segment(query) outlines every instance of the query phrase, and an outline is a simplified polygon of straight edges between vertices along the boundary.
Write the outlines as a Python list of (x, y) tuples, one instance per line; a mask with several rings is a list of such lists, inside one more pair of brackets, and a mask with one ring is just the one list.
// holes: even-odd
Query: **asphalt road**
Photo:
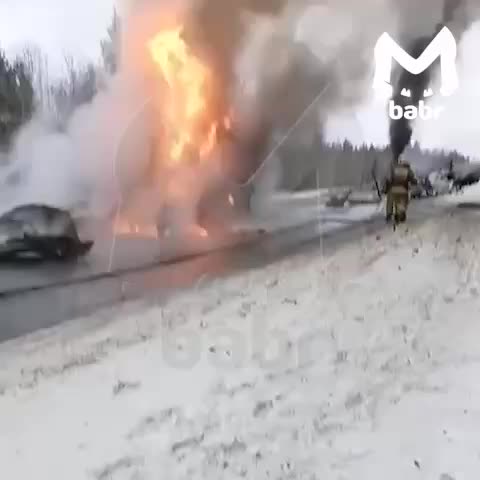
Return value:
[[(260, 268), (296, 253), (328, 254), (348, 242), (358, 240), (361, 236), (387, 228), (380, 213), (368, 221), (357, 222), (353, 221), (340, 230), (326, 232), (317, 220), (274, 233), (268, 233), (259, 237), (243, 238), (239, 245), (231, 246), (226, 241), (224, 248), (197, 256), (187, 257), (182, 260), (164, 259), (153, 265), (145, 261), (152, 258), (145, 245), (133, 250), (140, 252), (138, 256), (131, 254), (132, 248), (126, 244), (121, 247), (130, 252), (129, 261), (136, 262), (143, 258), (145, 263), (137, 263), (137, 269), (131, 269), (128, 262), (123, 267), (108, 273), (103, 265), (94, 276), (91, 271), (73, 266), (59, 266), (39, 267), (34, 265), (20, 269), (4, 270), (0, 276), (0, 325), (0, 343), (92, 312), (102, 307), (110, 306), (120, 302), (152, 295), (168, 298), (180, 290), (191, 288), (199, 281), (207, 281), (247, 269)], [(432, 202), (425, 200), (413, 205), (409, 214), (411, 223), (421, 222), (433, 215), (444, 215), (450, 207), (436, 208)]]

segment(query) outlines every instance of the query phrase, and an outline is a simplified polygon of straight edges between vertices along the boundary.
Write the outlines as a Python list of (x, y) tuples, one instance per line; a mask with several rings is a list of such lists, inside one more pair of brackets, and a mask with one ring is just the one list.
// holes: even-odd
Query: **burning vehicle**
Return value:
[[(153, 100), (152, 110), (153, 114), (150, 158), (142, 179), (128, 195), (125, 218), (121, 218), (116, 229), (117, 233), (128, 234), (145, 234), (158, 238), (175, 233), (199, 232), (201, 237), (206, 237), (211, 229), (218, 229), (240, 211), (248, 210), (249, 188), (243, 189), (238, 184), (251, 173), (231, 172), (232, 163), (243, 164), (231, 160), (243, 146), (235, 131), (232, 110), (227, 99), (219, 100), (219, 90), (218, 81), (211, 63), (194, 51), (184, 38), (186, 34), (184, 24), (172, 28), (162, 29), (149, 38), (146, 44), (149, 68), (152, 73), (152, 89), (169, 94)], [(150, 202), (142, 201), (148, 188), (151, 193)]]
[[(123, 216), (116, 231), (126, 234), (141, 233), (148, 230), (150, 236), (161, 238), (174, 232), (181, 234), (196, 231), (204, 238), (213, 230), (227, 233), (237, 217), (242, 218), (250, 213), (250, 199), (255, 187), (251, 179), (267, 155), (273, 129), (271, 119), (250, 99), (248, 103), (241, 94), (242, 84), (234, 71), (236, 58), (242, 43), (244, 24), (233, 19), (233, 28), (226, 28), (223, 19), (210, 25), (208, 18), (213, 14), (211, 2), (199, 2), (198, 9), (180, 17), (166, 26), (153, 25), (140, 35), (132, 34), (132, 38), (144, 53), (143, 67), (148, 74), (144, 89), (150, 93), (148, 121), (149, 129), (149, 158), (142, 177), (132, 186), (129, 178), (125, 178), (124, 183), (129, 185), (129, 191), (122, 199), (122, 205), (128, 213)], [(253, 9), (256, 14), (262, 14), (265, 2), (250, 2), (241, 2), (240, 11)], [(284, 2), (271, 2), (271, 11), (277, 11)], [(231, 42), (218, 42), (217, 38), (234, 36)], [(147, 197), (146, 190), (150, 192), (150, 201), (141, 201)], [(224, 2), (216, 2), (219, 8), (224, 9)]]
[(437, 193), (433, 185), (430, 180), (429, 176), (425, 176), (419, 177), (419, 181), (417, 185), (413, 185), (410, 192), (411, 198), (418, 199), (428, 197), (435, 196)]
[(41, 204), (30, 204), (17, 207), (0, 216), (0, 260), (5, 261), (24, 259), (53, 260), (72, 260), (86, 255), (91, 249), (94, 241), (80, 241), (76, 226), (70, 214), (65, 210)]

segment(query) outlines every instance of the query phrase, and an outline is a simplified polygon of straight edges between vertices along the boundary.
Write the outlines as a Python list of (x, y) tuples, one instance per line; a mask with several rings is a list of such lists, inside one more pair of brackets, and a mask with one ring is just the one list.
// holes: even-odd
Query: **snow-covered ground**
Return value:
[(2, 478), (47, 480), (68, 479), (128, 480), (303, 479), (341, 480), (476, 479), (480, 470), (480, 316), (479, 250), (480, 212), (460, 209), (457, 213), (378, 235), (367, 235), (333, 253), (301, 254), (265, 268), (209, 284), (198, 284), (195, 291), (178, 295), (168, 304), (145, 302), (102, 312), (93, 319), (82, 319), (46, 332), (0, 346), (0, 452)]

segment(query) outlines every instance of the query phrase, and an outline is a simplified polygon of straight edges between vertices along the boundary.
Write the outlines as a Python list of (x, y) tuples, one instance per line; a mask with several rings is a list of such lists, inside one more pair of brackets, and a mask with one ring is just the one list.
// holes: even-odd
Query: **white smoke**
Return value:
[[(134, 182), (148, 158), (148, 125), (141, 116), (134, 117), (143, 100), (132, 82), (122, 75), (110, 80), (107, 88), (96, 96), (91, 104), (84, 105), (76, 110), (63, 131), (43, 116), (37, 115), (20, 131), (14, 142), (4, 174), (13, 179), (10, 186), (3, 189), (2, 207), (31, 202), (44, 203), (70, 209), (86, 202), (98, 213), (112, 209), (112, 196), (116, 188), (115, 168), (123, 168), (122, 177)], [(135, 158), (135, 163), (122, 161), (127, 157)], [(114, 165), (120, 159), (120, 165)]]

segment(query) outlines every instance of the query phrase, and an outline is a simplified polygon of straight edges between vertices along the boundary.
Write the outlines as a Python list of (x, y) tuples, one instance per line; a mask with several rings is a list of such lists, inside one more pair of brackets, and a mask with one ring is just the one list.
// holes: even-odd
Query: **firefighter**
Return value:
[(417, 185), (418, 181), (409, 163), (405, 161), (399, 161), (398, 163), (392, 166), (391, 174), (386, 183), (385, 188), (387, 194), (386, 213), (386, 221), (391, 222), (395, 206), (397, 217), (395, 221), (399, 223), (402, 223), (406, 221), (409, 199), (409, 191), (410, 185)]

